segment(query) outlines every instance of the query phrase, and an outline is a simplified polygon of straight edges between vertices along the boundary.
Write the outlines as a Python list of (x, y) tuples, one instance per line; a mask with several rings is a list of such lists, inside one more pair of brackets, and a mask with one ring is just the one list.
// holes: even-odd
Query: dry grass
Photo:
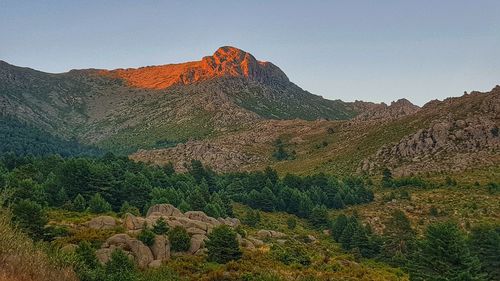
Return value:
[(64, 267), (57, 265), (55, 261), (48, 255), (44, 251), (25, 235), (10, 225), (10, 212), (4, 209), (0, 209), (0, 281), (67, 281), (78, 280), (71, 267)]

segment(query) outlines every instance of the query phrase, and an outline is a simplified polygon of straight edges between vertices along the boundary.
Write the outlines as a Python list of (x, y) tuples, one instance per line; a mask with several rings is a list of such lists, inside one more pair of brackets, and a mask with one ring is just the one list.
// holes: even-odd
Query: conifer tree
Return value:
[(486, 280), (485, 275), (481, 271), (481, 264), (477, 257), (473, 256), (470, 252), (463, 233), (458, 228), (456, 224), (449, 222), (430, 224), (426, 231), (425, 237), (419, 244), (417, 251), (410, 264), (410, 280), (421, 281), (460, 280), (471, 280), (475, 281)]

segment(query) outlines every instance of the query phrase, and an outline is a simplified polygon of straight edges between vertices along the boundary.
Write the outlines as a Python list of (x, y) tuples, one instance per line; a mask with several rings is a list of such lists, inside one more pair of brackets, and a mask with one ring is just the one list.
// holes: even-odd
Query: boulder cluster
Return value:
[[(157, 267), (171, 258), (170, 243), (169, 239), (167, 235), (155, 235), (154, 245), (148, 246), (135, 237), (141, 231), (146, 227), (153, 227), (161, 217), (170, 228), (178, 226), (184, 228), (191, 237), (189, 250), (181, 254), (201, 255), (206, 252), (205, 243), (209, 235), (216, 226), (225, 225), (235, 229), (241, 222), (235, 218), (215, 218), (207, 216), (204, 212), (198, 211), (190, 211), (183, 213), (172, 205), (168, 204), (158, 204), (149, 208), (146, 217), (135, 216), (129, 213), (125, 215), (121, 223), (125, 229), (126, 233), (117, 234), (107, 239), (100, 249), (96, 253), (100, 262), (105, 263), (109, 260), (112, 252), (116, 249), (121, 249), (128, 255), (135, 260), (139, 268)], [(98, 229), (110, 229), (117, 226), (113, 217), (101, 216), (90, 220), (86, 225), (91, 228)], [(244, 238), (238, 234), (237, 236), (240, 246), (251, 250), (263, 246), (264, 242), (254, 237), (248, 236)], [(284, 238), (285, 234), (274, 231), (261, 230), (258, 233), (259, 238)]]
[(365, 160), (362, 164), (361, 171), (371, 172), (384, 166), (392, 168), (394, 174), (398, 176), (407, 176), (416, 171), (426, 172), (435, 171), (462, 171), (470, 167), (493, 164), (491, 157), (498, 154), (500, 147), (500, 139), (499, 126), (496, 120), (478, 117), (472, 117), (465, 119), (450, 119), (438, 120), (429, 128), (420, 130), (413, 134), (405, 137), (396, 144), (382, 147), (373, 158)]

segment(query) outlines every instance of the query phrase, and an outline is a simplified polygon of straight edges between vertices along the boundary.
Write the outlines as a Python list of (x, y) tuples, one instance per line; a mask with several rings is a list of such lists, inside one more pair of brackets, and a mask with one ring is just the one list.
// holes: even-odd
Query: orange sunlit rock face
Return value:
[(140, 88), (157, 89), (164, 89), (174, 85), (183, 85), (211, 79), (219, 77), (241, 77), (256, 81), (267, 83), (275, 81), (288, 81), (286, 75), (276, 66), (269, 62), (264, 62), (256, 60), (251, 54), (233, 47), (226, 46), (220, 48), (211, 56), (204, 57), (201, 61), (155, 66), (143, 67), (135, 69), (129, 69), (103, 70), (100, 74), (107, 75), (125, 80), (131, 86)]

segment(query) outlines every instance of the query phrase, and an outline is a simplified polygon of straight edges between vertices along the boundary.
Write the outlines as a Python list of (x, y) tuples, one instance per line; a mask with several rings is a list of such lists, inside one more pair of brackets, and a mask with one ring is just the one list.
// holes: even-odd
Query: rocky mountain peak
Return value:
[(102, 74), (125, 80), (131, 86), (139, 88), (160, 89), (164, 89), (174, 85), (186, 85), (198, 82), (224, 77), (237, 77), (268, 84), (279, 83), (288, 83), (289, 81), (285, 73), (272, 63), (268, 62), (258, 61), (253, 55), (235, 47), (225, 46), (220, 48), (211, 56), (207, 56), (198, 61), (176, 64), (143, 67), (139, 68), (119, 69), (108, 71), (101, 71)]

